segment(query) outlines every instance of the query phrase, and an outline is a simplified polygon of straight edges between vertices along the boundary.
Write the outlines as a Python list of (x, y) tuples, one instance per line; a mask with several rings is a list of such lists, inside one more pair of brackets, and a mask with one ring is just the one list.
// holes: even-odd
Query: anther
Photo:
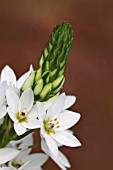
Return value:
[(54, 118), (54, 121), (57, 121), (57, 118)]
[(56, 128), (60, 128), (60, 126), (56, 126)]

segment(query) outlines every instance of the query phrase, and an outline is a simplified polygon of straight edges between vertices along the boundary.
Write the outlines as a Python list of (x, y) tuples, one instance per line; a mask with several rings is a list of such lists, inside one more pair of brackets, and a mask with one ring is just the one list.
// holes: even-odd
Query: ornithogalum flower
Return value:
[(15, 170), (19, 169), (17, 170), (36, 170), (40, 169), (43, 164), (47, 161), (48, 157), (46, 154), (42, 153), (28, 154), (27, 149), (26, 151), (22, 151), (16, 158), (9, 162), (9, 166), (15, 169)]
[(1, 82), (2, 82), (6, 81), (8, 86), (16, 87), (20, 89), (25, 81), (29, 76), (33, 70), (32, 64), (30, 67), (29, 71), (24, 74), (23, 74), (17, 81), (16, 76), (14, 72), (11, 67), (10, 68), (7, 64), (3, 69), (1, 73)]
[(40, 132), (43, 139), (44, 138), (46, 142), (48, 147), (52, 153), (56, 156), (58, 155), (58, 149), (57, 142), (63, 145), (74, 147), (80, 146), (81, 144), (77, 138), (67, 130), (69, 128), (76, 124), (80, 118), (80, 114), (78, 113), (67, 110), (66, 109), (70, 107), (75, 101), (75, 97), (74, 96), (66, 97), (65, 93), (63, 93), (57, 97), (52, 104), (46, 111), (45, 106), (45, 104), (40, 102), (37, 102), (38, 116), (40, 122), (41, 128), (40, 126), (41, 130)]
[(15, 148), (20, 150), (20, 153), (16, 156), (18, 157), (16, 157), (9, 162), (8, 166), (14, 170), (41, 170), (41, 166), (47, 161), (48, 157), (49, 156), (43, 153), (31, 154), (30, 155), (31, 149), (32, 148), (28, 148), (34, 145), (33, 144), (33, 137), (31, 134), (29, 135), (23, 139), (18, 141), (15, 141), (11, 142), (12, 147), (16, 147)]
[(27, 129), (34, 129), (39, 127), (39, 120), (37, 118), (37, 109), (36, 105), (33, 105), (34, 101), (34, 97), (33, 92), (30, 88), (27, 88), (22, 94), (20, 98), (18, 96), (15, 91), (13, 91), (9, 89), (6, 91), (6, 95), (8, 106), (7, 110), (10, 117), (14, 122), (14, 128), (17, 134), (17, 135), (21, 135), (25, 133)]

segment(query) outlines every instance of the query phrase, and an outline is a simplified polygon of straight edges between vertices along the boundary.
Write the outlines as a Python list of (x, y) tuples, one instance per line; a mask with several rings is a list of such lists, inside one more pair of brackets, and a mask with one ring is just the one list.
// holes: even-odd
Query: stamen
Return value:
[(57, 121), (59, 119), (55, 118), (54, 117), (54, 121)]
[(60, 126), (56, 126), (56, 128), (60, 128)]

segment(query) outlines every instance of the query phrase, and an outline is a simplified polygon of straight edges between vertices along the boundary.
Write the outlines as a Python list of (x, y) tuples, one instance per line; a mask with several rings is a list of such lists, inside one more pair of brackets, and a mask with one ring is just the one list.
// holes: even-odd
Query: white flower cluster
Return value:
[(12, 141), (7, 145), (3, 148), (0, 149), (0, 160), (1, 170), (17, 170), (15, 169), (24, 170), (41, 170), (41, 166), (46, 162), (49, 155), (62, 170), (65, 170), (70, 167), (70, 163), (65, 156), (59, 149), (59, 147), (65, 145), (65, 146), (74, 147), (81, 146), (81, 144), (77, 138), (73, 134), (69, 129), (78, 122), (80, 118), (80, 114), (75, 112), (69, 111), (68, 108), (72, 106), (75, 102), (76, 98), (75, 96), (68, 96), (64, 93), (57, 95), (47, 101), (43, 102), (34, 102), (34, 94), (31, 88), (27, 88), (24, 92), (20, 91), (22, 86), (25, 81), (33, 71), (32, 65), (30, 66), (30, 70), (26, 73), (18, 80), (16, 82), (16, 77), (14, 72), (9, 66), (5, 66), (1, 73), (0, 82), (0, 124), (2, 125), (4, 118), (8, 115), (12, 122), (10, 126), (13, 124), (16, 135), (20, 136), (25, 134), (31, 129), (39, 129), (41, 138), (41, 149), (46, 153), (44, 154), (40, 153), (36, 154), (30, 154), (31, 151), (30, 146), (33, 146), (33, 142), (32, 135), (29, 135), (21, 140), (17, 141)]

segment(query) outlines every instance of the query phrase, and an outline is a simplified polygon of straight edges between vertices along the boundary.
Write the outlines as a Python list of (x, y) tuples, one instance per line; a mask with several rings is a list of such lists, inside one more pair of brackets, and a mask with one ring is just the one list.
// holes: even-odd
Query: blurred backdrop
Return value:
[[(24, 73), (28, 68), (31, 63), (37, 68), (37, 65), (40, 54), (54, 26), (64, 21), (68, 21), (72, 25), (74, 32), (74, 40), (72, 48), (69, 54), (67, 68), (65, 76), (66, 76), (66, 81), (63, 90), (67, 92), (67, 94), (72, 94), (77, 96), (77, 101), (72, 110), (80, 112), (82, 116), (81, 120), (77, 125), (72, 128), (74, 131), (76, 136), (79, 138), (83, 145), (82, 147), (73, 149), (64, 147), (62, 151), (68, 156), (72, 166), (71, 170), (113, 170), (113, 0), (107, 0), (54, 0), (1, 0), (0, 3), (0, 69), (2, 69), (5, 64), (9, 64), (16, 72), (18, 77), (19, 76)], [(45, 167), (46, 170), (60, 170), (51, 160)]]

